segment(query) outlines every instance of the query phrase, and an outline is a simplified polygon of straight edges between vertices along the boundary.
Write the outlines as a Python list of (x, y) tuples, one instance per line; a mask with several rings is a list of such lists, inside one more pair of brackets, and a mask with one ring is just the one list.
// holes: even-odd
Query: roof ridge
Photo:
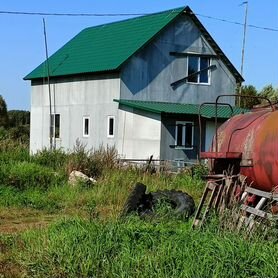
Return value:
[[(129, 21), (132, 21), (146, 17), (164, 14), (169, 14), (175, 11), (177, 11), (177, 12), (176, 13), (178, 14), (187, 8), (189, 6), (182, 6), (180, 7), (179, 7), (163, 11), (151, 13), (146, 13), (146, 14), (134, 17), (121, 20), (113, 21), (114, 22), (109, 22), (102, 24), (88, 27), (84, 28), (81, 32), (88, 29), (93, 30), (91, 29), (99, 28), (107, 26), (121, 23)], [(180, 10), (179, 13), (178, 10), (179, 10)]]

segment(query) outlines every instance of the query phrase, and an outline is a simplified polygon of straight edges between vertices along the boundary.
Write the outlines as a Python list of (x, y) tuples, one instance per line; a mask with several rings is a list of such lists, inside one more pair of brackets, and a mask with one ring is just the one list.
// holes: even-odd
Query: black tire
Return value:
[(155, 206), (159, 203), (163, 201), (169, 203), (172, 207), (174, 210), (174, 214), (183, 216), (186, 218), (190, 217), (194, 213), (195, 209), (195, 203), (193, 199), (190, 195), (186, 193), (181, 191), (171, 190), (165, 190), (161, 191), (153, 192), (150, 194), (152, 195), (153, 209), (155, 213)]
[(144, 201), (145, 197), (146, 187), (144, 184), (140, 183), (136, 183), (133, 189), (129, 195), (126, 201), (123, 209), (122, 216), (124, 216), (132, 212), (137, 212), (140, 206)]

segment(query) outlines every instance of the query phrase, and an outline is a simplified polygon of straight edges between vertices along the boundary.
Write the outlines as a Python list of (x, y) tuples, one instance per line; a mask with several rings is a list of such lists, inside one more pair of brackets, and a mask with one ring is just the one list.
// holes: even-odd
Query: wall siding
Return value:
[(118, 114), (119, 121), (118, 132), (118, 149), (119, 153), (122, 158), (131, 159), (146, 159), (153, 155), (153, 158), (156, 159), (160, 158), (160, 151), (161, 129), (161, 118), (159, 114), (150, 113), (130, 108), (124, 107), (120, 107)]
[[(216, 65), (216, 69), (211, 71), (211, 80), (210, 85), (203, 85), (184, 83), (174, 90), (171, 88), (170, 84), (178, 80), (187, 76), (187, 57), (176, 58), (168, 53), (173, 52), (195, 52), (205, 54), (215, 54), (211, 47), (205, 40), (198, 29), (192, 21), (187, 15), (183, 15), (158, 36), (154, 41), (132, 57), (122, 70), (121, 79), (121, 98), (125, 99), (151, 101), (156, 101), (180, 103), (201, 103), (215, 100), (216, 96), (225, 93), (234, 93), (236, 86), (236, 80), (223, 63), (219, 59), (213, 58), (211, 64)], [(226, 98), (221, 100), (234, 104), (234, 100)]]
[[(114, 98), (119, 99), (120, 83), (118, 75), (112, 75), (78, 78), (67, 78), (61, 79), (57, 82), (52, 82), (51, 85), (52, 103), (53, 103), (52, 113), (60, 114), (61, 119), (60, 138), (55, 140), (57, 147), (61, 147), (66, 150), (72, 149), (78, 140), (89, 148), (97, 148), (101, 145), (116, 145), (117, 131), (117, 118), (118, 104), (112, 101)], [(49, 109), (48, 84), (33, 84), (31, 96), (31, 134), (30, 151), (34, 153), (43, 148), (50, 146), (49, 139)], [(107, 138), (107, 116), (115, 116), (115, 138)], [(83, 137), (83, 116), (90, 116), (90, 137)]]

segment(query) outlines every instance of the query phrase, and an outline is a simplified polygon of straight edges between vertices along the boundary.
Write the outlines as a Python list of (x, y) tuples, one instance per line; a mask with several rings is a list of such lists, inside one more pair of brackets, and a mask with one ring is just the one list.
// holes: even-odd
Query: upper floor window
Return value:
[(191, 83), (195, 83), (208, 84), (210, 83), (210, 59), (209, 57), (189, 56), (188, 57), (188, 76), (187, 81)]
[(89, 137), (90, 127), (90, 117), (86, 116), (84, 117), (83, 118), (83, 137)]
[(188, 149), (192, 149), (193, 147), (193, 143), (194, 133), (193, 135), (194, 129), (193, 122), (178, 121), (176, 122), (175, 137), (175, 144), (176, 148)]
[(60, 138), (60, 114), (51, 114), (51, 119), (50, 132), (50, 136), (53, 138)]

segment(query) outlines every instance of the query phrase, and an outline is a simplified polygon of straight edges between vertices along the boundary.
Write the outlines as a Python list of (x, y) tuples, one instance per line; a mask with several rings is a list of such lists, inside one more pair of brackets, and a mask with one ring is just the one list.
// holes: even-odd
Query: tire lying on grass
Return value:
[(122, 215), (126, 215), (137, 211), (144, 202), (146, 189), (146, 185), (145, 185), (141, 183), (136, 183), (133, 189), (129, 195), (125, 203), (123, 210)]
[(161, 191), (153, 192), (151, 193), (153, 200), (152, 199), (153, 205), (154, 212), (155, 210), (156, 205), (161, 203), (162, 202), (169, 203), (173, 209), (173, 214), (177, 215), (181, 215), (187, 218), (194, 214), (195, 208), (195, 204), (193, 199), (190, 195), (186, 193), (181, 191), (171, 190), (163, 190), (165, 191)]
[(190, 195), (186, 193), (181, 191), (171, 190), (165, 190), (161, 191), (153, 192), (146, 194), (146, 186), (141, 183), (136, 183), (133, 189), (129, 195), (123, 209), (122, 216), (127, 215), (133, 212), (137, 212), (141, 216), (148, 214), (155, 215), (156, 209), (158, 205), (163, 203), (170, 204), (173, 209), (173, 215), (180, 215), (186, 218), (190, 217), (194, 213), (195, 209), (195, 204), (193, 199)]

